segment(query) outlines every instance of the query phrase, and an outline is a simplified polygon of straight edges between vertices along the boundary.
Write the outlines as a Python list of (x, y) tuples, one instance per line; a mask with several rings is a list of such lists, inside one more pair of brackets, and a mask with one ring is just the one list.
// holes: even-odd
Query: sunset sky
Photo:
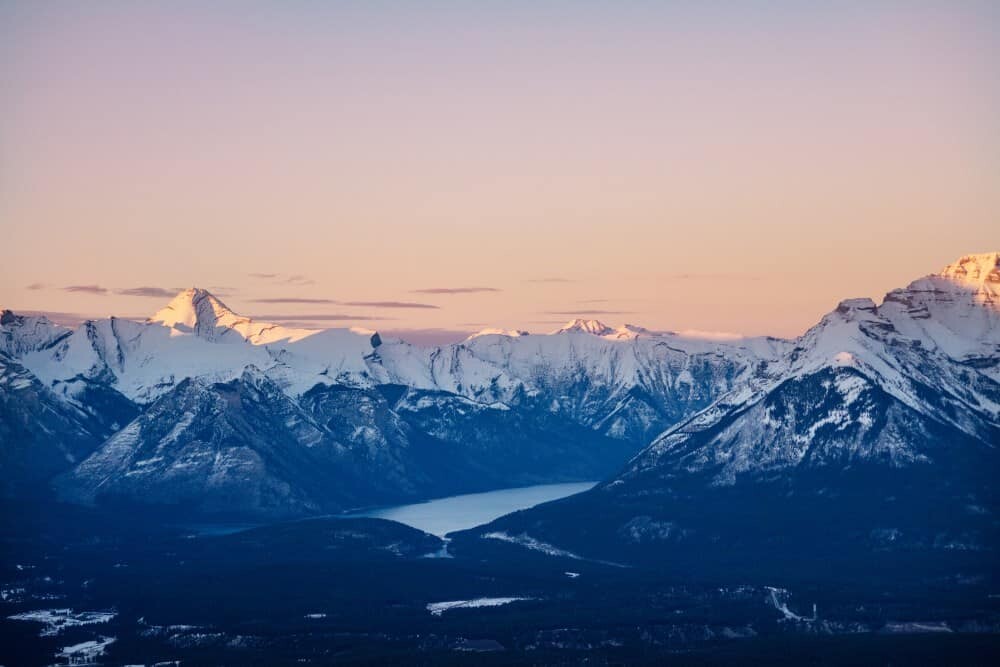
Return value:
[(1000, 2), (387, 2), (0, 3), (0, 307), (85, 315), (147, 316), (183, 286), (207, 287), (243, 315), (319, 325), (461, 332), (492, 326), (546, 331), (575, 316), (668, 329), (797, 335), (845, 297), (880, 295), (967, 253), (1000, 250)]

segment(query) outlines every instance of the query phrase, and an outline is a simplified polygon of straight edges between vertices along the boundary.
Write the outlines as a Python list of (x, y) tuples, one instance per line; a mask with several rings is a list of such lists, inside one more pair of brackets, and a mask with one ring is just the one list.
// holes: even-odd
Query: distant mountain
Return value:
[[(110, 317), (67, 329), (40, 318), (26, 318), (5, 312), (0, 339), (15, 361), (66, 408), (81, 411), (109, 427), (98, 431), (113, 437), (85, 463), (64, 478), (62, 490), (75, 498), (175, 503), (195, 502), (198, 510), (221, 511), (227, 498), (235, 511), (272, 514), (326, 511), (352, 503), (381, 503), (510, 485), (605, 477), (656, 434), (767, 368), (788, 345), (776, 339), (740, 339), (722, 343), (628, 326), (616, 330), (594, 321), (575, 321), (551, 335), (484, 332), (459, 344), (435, 348), (418, 347), (361, 329), (303, 330), (257, 322), (238, 315), (205, 290), (187, 289), (144, 323)], [(298, 442), (299, 434), (284, 422), (294, 409), (315, 422), (324, 439), (342, 448), (335, 462), (316, 463), (336, 489), (352, 472), (366, 480), (357, 489), (325, 495), (300, 487), (299, 478), (265, 456), (261, 433), (273, 442)], [(236, 492), (238, 475), (189, 464), (189, 445), (163, 447), (162, 438), (168, 433), (183, 434), (203, 452), (222, 452), (218, 465), (240, 447), (264, 458), (248, 467), (247, 490)], [(266, 380), (275, 400), (259, 406), (260, 422), (251, 430), (238, 427), (232, 410), (210, 410), (232, 386), (240, 396)]]
[(699, 569), (737, 557), (775, 573), (802, 564), (804, 558), (832, 559), (888, 551), (932, 556), (952, 552), (991, 558), (999, 546), (995, 481), (1000, 471), (1000, 338), (1000, 255), (992, 253), (965, 257), (945, 269), (888, 294), (880, 306), (867, 299), (846, 300), (794, 343), (787, 357), (690, 418), (680, 420), (628, 463), (618, 475), (586, 494), (506, 517), (471, 535), (503, 534), (549, 543), (558, 548), (605, 559), (655, 559)]
[[(88, 434), (66, 458), (40, 457), (34, 479), (65, 471), (59, 487), (66, 496), (85, 501), (172, 504), (198, 511), (288, 516), (520, 484), (618, 476), (592, 493), (616, 500), (602, 504), (592, 527), (623, 498), (655, 498), (690, 486), (694, 503), (702, 492), (764, 484), (780, 487), (804, 476), (865, 468), (907, 471), (966, 460), (971, 474), (992, 469), (1000, 421), (997, 253), (969, 256), (888, 296), (880, 306), (865, 298), (845, 301), (799, 339), (720, 337), (714, 339), (576, 319), (550, 335), (484, 331), (458, 344), (428, 349), (359, 329), (294, 330), (241, 317), (205, 290), (186, 289), (146, 322), (115, 319), (88, 321), (73, 330), (3, 311), (0, 339), (15, 381), (0, 387), (13, 423), (46, 424), (24, 408), (66, 417), (52, 426), (56, 449), (76, 431)], [(31, 468), (33, 459), (19, 454), (36, 435), (10, 435), (2, 460)], [(991, 491), (958, 483), (965, 505), (990, 508)], [(641, 516), (663, 514), (653, 501)]]
[(103, 439), (132, 419), (138, 411), (128, 401), (112, 392), (86, 392), (83, 397), (88, 401), (82, 404), (66, 402), (46, 387), (18, 362), (0, 352), (0, 494), (36, 495), (43, 491), (46, 480), (54, 474), (83, 460), (95, 450)]

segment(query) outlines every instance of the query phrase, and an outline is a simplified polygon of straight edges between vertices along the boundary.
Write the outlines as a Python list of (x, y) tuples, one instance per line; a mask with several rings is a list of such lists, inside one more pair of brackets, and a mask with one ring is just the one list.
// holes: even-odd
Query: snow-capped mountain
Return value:
[(70, 329), (56, 325), (43, 316), (26, 316), (18, 315), (9, 310), (2, 310), (0, 314), (0, 352), (14, 359), (32, 351), (51, 347), (61, 339), (71, 333)]
[[(997, 253), (964, 257), (941, 271), (888, 294), (880, 306), (868, 299), (848, 299), (797, 340), (786, 358), (724, 395), (705, 410), (668, 428), (612, 479), (580, 497), (504, 519), (485, 531), (523, 533), (568, 549), (624, 550), (649, 542), (675, 550), (685, 540), (691, 548), (771, 540), (771, 549), (796, 532), (781, 526), (805, 506), (826, 534), (808, 533), (808, 539), (829, 548), (884, 547), (873, 535), (892, 535), (895, 547), (920, 548), (991, 549), (999, 545), (993, 518), (999, 509), (992, 481), (1000, 470), (1000, 383), (996, 382), (1000, 260)], [(734, 523), (725, 514), (738, 502), (741, 520)], [(592, 525), (582, 530), (577, 519), (586, 513)], [(922, 522), (906, 516), (907, 512), (928, 513)]]
[[(268, 513), (317, 511), (355, 502), (375, 502), (516, 484), (608, 475), (642, 446), (649, 444), (603, 492), (626, 495), (632, 487), (648, 495), (681, 479), (717, 488), (815, 468), (829, 469), (867, 463), (902, 468), (939, 461), (954, 443), (979, 443), (986, 450), (996, 447), (1000, 425), (997, 253), (968, 257), (887, 296), (880, 306), (867, 299), (846, 300), (799, 339), (711, 337), (652, 331), (631, 325), (614, 328), (593, 320), (576, 320), (548, 335), (487, 330), (454, 345), (426, 349), (360, 329), (294, 330), (241, 317), (205, 290), (186, 289), (145, 323), (113, 318), (87, 322), (72, 330), (5, 312), (0, 337), (9, 358), (62, 407), (98, 420), (107, 412), (144, 411), (130, 424), (105, 417), (102, 428), (119, 431), (62, 480), (63, 490), (80, 498), (137, 498), (145, 491), (152, 502), (187, 502), (189, 497), (230, 498), (239, 509)], [(312, 453), (305, 459), (342, 493), (320, 492), (304, 483), (275, 444)], [(245, 468), (224, 465), (238, 449), (258, 463)], [(242, 483), (257, 489), (252, 497), (229, 491)], [(222, 501), (206, 500), (200, 507), (220, 510)], [(318, 450), (331, 454), (320, 463), (311, 458)]]
[[(595, 321), (575, 321), (548, 336), (487, 330), (456, 345), (428, 349), (359, 329), (302, 330), (260, 322), (238, 315), (205, 290), (187, 289), (145, 322), (113, 318), (89, 321), (70, 331), (45, 320), (6, 314), (1, 338), (19, 363), (68, 408), (97, 417), (111, 405), (145, 412), (113, 437), (61, 482), (63, 492), (79, 499), (143, 497), (146, 501), (176, 503), (203, 496), (199, 508), (217, 510), (212, 489), (229, 489), (247, 470), (226, 466), (235, 437), (250, 436), (232, 425), (232, 412), (218, 409), (193, 413), (183, 407), (198, 397), (214, 405), (223, 386), (248, 386), (247, 370), (277, 387), (283, 399), (262, 410), (269, 425), (259, 427), (275, 441), (297, 442), (286, 414), (275, 407), (288, 402), (316, 421), (324, 439), (342, 448), (335, 462), (324, 464), (331, 480), (352, 469), (366, 476), (365, 491), (337, 496), (274, 494), (266, 464), (248, 468), (255, 485), (272, 495), (219, 492), (241, 509), (274, 514), (273, 502), (287, 502), (289, 511), (308, 512), (342, 503), (379, 502), (500, 486), (605, 476), (661, 430), (702, 408), (778, 359), (788, 344), (776, 339), (741, 339), (722, 343), (667, 333), (655, 334), (634, 326), (614, 329)], [(175, 439), (164, 445), (163, 433), (190, 436), (179, 450)], [(212, 466), (193, 466), (191, 456), (214, 462)], [(263, 444), (248, 446), (259, 455)]]
[(36, 494), (43, 490), (46, 478), (85, 459), (106, 438), (134, 418), (138, 411), (128, 402), (115, 400), (113, 392), (88, 395), (93, 401), (91, 411), (61, 400), (20, 363), (0, 352), (0, 493)]

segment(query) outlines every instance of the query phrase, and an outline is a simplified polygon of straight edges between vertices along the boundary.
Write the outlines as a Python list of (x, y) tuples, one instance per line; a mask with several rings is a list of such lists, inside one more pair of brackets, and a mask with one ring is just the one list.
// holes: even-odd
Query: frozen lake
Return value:
[(593, 487), (597, 482), (567, 483), (539, 485), (504, 489), (487, 492), (446, 497), (421, 503), (376, 509), (349, 515), (356, 517), (373, 517), (397, 521), (441, 537), (450, 532), (466, 529), (486, 523), (506, 514), (585, 491)]

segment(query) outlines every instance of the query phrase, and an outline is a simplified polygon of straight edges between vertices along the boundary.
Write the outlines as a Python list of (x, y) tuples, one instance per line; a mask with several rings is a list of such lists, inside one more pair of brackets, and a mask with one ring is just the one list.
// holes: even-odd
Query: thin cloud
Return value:
[(255, 303), (278, 304), (340, 304), (336, 300), (320, 298), (281, 297), (274, 298), (262, 298), (250, 300)]
[(436, 305), (423, 303), (396, 301), (343, 301), (331, 299), (294, 297), (274, 297), (270, 298), (262, 298), (251, 300), (256, 303), (275, 304), (324, 304), (357, 307), (390, 308), (429, 309), (439, 309)]
[(398, 301), (357, 301), (353, 302), (337, 302), (341, 305), (360, 307), (389, 308), (412, 309), (439, 309), (438, 306), (430, 304)]
[(270, 314), (254, 315), (254, 319), (264, 321), (286, 322), (291, 320), (300, 321), (347, 321), (394, 320), (398, 318), (379, 316), (357, 315), (338, 313), (332, 313), (328, 314)]
[(173, 298), (180, 290), (177, 288), (166, 288), (143, 286), (145, 287), (125, 288), (115, 290), (115, 294), (123, 296), (143, 297), (154, 298)]
[(483, 293), (498, 292), (503, 291), (498, 288), (490, 287), (441, 287), (437, 288), (428, 288), (411, 290), (411, 293), (442, 295), (455, 294), (464, 294)]
[(289, 284), (302, 286), (309, 285), (314, 285), (315, 281), (304, 275), (298, 274), (286, 275), (278, 273), (256, 272), (247, 274), (249, 277), (261, 280), (270, 280), (285, 284)]
[(761, 280), (761, 276), (752, 274), (728, 273), (677, 273), (664, 275), (661, 279), (682, 281), (693, 280), (733, 280), (752, 281)]
[(63, 291), (74, 293), (85, 293), (99, 295), (106, 295), (109, 291), (108, 289), (98, 285), (71, 285), (71, 286), (62, 287)]
[(33, 291), (43, 290), (49, 287), (46, 283), (39, 283), (35, 282), (26, 286), (25, 289)]
[(585, 315), (614, 315), (635, 314), (635, 311), (602, 310), (578, 310), (574, 311), (545, 311), (545, 314), (554, 315), (576, 316)]

